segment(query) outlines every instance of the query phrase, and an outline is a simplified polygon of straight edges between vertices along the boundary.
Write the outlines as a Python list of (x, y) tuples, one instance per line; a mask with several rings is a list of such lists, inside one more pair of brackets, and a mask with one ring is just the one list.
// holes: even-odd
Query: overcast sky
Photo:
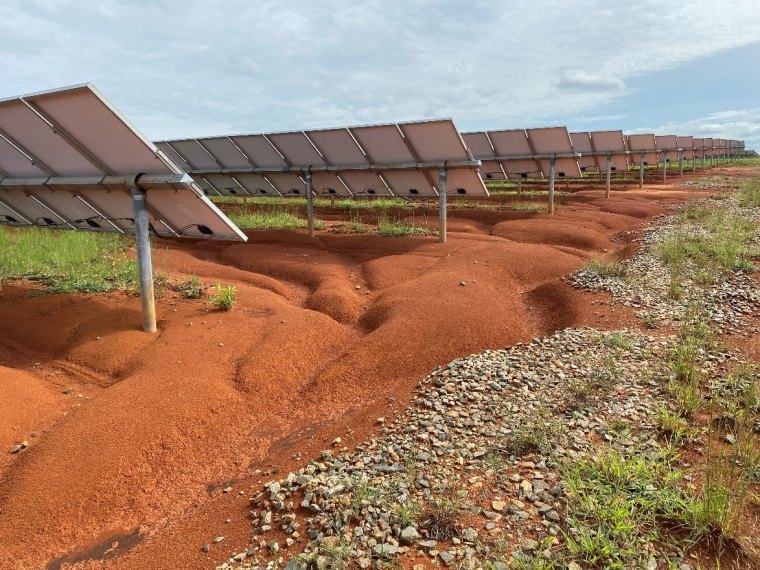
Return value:
[(94, 82), (146, 136), (154, 139), (284, 130), (452, 116), (460, 130), (515, 128), (566, 124), (572, 130), (622, 129), (743, 139), (760, 148), (760, 0), (627, 0), (394, 0), (204, 0), (3, 0), (0, 15), (0, 98), (83, 82)]

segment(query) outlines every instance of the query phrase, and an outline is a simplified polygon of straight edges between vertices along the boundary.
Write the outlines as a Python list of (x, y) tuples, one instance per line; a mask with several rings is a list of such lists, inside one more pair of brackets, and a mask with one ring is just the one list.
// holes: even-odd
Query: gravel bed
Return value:
[[(631, 331), (605, 333), (592, 329), (568, 329), (532, 342), (456, 360), (422, 380), (409, 410), (382, 429), (381, 436), (350, 451), (334, 441), (334, 449), (323, 451), (321, 459), (266, 485), (251, 500), (254, 546), (230, 559), (221, 569), (380, 567), (382, 562), (410, 553), (429, 557), (448, 567), (480, 568), (488, 560), (499, 569), (505, 560), (561, 540), (565, 508), (565, 492), (559, 465), (587, 455), (601, 442), (614, 443), (630, 453), (656, 453), (655, 424), (660, 408), (669, 406), (663, 386), (667, 385), (666, 355), (672, 341)], [(453, 516), (450, 528), (437, 527), (429, 517), (443, 512)], [(308, 546), (295, 540), (308, 537)], [(707, 364), (714, 368), (719, 358)]]
[[(641, 244), (641, 252), (623, 262), (625, 276), (603, 275), (591, 268), (584, 268), (568, 276), (567, 280), (576, 287), (584, 289), (610, 292), (613, 297), (612, 303), (621, 303), (634, 309), (637, 315), (651, 326), (674, 325), (682, 322), (688, 306), (697, 302), (707, 310), (710, 319), (720, 332), (750, 335), (758, 332), (757, 328), (747, 328), (746, 316), (756, 314), (760, 307), (760, 291), (750, 275), (738, 270), (709, 286), (697, 285), (694, 268), (687, 265), (682, 284), (687, 293), (679, 300), (668, 299), (671, 276), (671, 272), (654, 251), (655, 245), (677, 232), (687, 231), (693, 234), (703, 231), (694, 224), (680, 225), (675, 216), (658, 216), (653, 221), (654, 225), (644, 231), (644, 236), (634, 241)], [(720, 208), (740, 217), (760, 223), (760, 208), (741, 208), (737, 199), (733, 197), (719, 200), (711, 198), (680, 205), (671, 208), (676, 212), (695, 207)], [(760, 232), (756, 232), (752, 245), (756, 251), (760, 251)]]

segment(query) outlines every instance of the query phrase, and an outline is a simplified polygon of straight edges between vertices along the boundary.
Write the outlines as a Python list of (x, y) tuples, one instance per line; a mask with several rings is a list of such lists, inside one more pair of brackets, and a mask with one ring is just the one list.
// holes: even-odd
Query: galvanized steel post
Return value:
[(610, 197), (611, 183), (611, 164), (612, 162), (611, 153), (608, 153), (606, 159), (606, 178), (605, 197), (608, 198)]
[(309, 237), (314, 237), (314, 218), (313, 197), (312, 176), (311, 171), (305, 170), (304, 175), (306, 186), (307, 214), (307, 224)]
[(642, 152), (640, 156), (640, 160), (639, 185), (639, 189), (643, 188), (644, 182), (644, 153)]
[(680, 175), (682, 178), (683, 174), (683, 170), (684, 156), (682, 152), (679, 156), (679, 161)]
[(554, 212), (554, 205), (555, 183), (555, 156), (549, 159), (550, 168), (549, 177), (549, 187), (548, 210), (548, 214), (553, 216)]
[(668, 163), (667, 154), (663, 152), (663, 182), (667, 182), (667, 175)]
[(143, 322), (143, 331), (153, 333), (157, 331), (154, 293), (152, 263), (150, 243), (148, 214), (146, 200), (146, 192), (138, 185), (136, 176), (127, 181), (132, 198), (134, 214), (136, 253), (137, 252), (138, 273), (140, 290)]
[(439, 198), (439, 241), (442, 243), (446, 243), (447, 239), (447, 173), (445, 165), (444, 166), (439, 167), (439, 182), (438, 186)]

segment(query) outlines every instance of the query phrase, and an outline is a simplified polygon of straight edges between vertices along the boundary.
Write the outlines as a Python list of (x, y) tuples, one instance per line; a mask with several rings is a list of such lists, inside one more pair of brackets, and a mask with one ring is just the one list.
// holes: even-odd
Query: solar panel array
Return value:
[(0, 101), (0, 224), (125, 233), (134, 233), (133, 203), (129, 190), (129, 179), (142, 174), (138, 181), (150, 194), (148, 205), (150, 226), (155, 234), (167, 237), (187, 236), (191, 237), (244, 240), (245, 236), (193, 184), (192, 179), (139, 134), (92, 85), (82, 85), (69, 88), (7, 99)]
[(579, 177), (582, 173), (577, 161), (578, 155), (574, 148), (566, 127), (550, 127), (548, 128), (520, 129), (463, 133), (462, 137), (475, 158), (482, 161), (481, 174), (486, 179), (517, 179), (549, 177), (550, 160), (555, 160), (555, 174), (560, 177)]
[(313, 190), (317, 195), (338, 196), (382, 196), (433, 197), (439, 194), (438, 168), (445, 165), (448, 172), (449, 192), (464, 195), (488, 195), (487, 191), (477, 172), (477, 163), (466, 148), (459, 133), (450, 119), (349, 127), (329, 129), (160, 141), (156, 144), (193, 176), (205, 193), (223, 195), (261, 195), (304, 196), (307, 190), (303, 172), (312, 173)]

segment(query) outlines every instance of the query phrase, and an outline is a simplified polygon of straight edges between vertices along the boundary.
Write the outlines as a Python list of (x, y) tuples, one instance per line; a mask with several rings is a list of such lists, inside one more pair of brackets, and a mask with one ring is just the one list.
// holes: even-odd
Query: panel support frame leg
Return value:
[(679, 163), (680, 177), (683, 177), (684, 163), (684, 158), (683, 154), (680, 154), (679, 157)]
[(314, 216), (313, 193), (312, 173), (309, 171), (304, 171), (304, 175), (306, 190), (307, 216), (307, 228), (309, 237), (314, 237)]
[(667, 183), (667, 179), (668, 161), (667, 156), (664, 155), (663, 158), (663, 180), (662, 178), (663, 183)]
[(549, 179), (548, 202), (548, 207), (547, 212), (549, 215), (553, 215), (555, 210), (554, 200), (555, 196), (555, 157), (551, 157), (549, 160), (550, 169), (549, 170)]
[(611, 189), (611, 176), (612, 156), (608, 153), (606, 157), (606, 167), (605, 190), (605, 198), (609, 198)]
[(639, 176), (639, 188), (643, 190), (644, 182), (644, 153), (641, 153), (640, 158), (639, 167), (640, 165)]
[(438, 189), (439, 195), (439, 243), (447, 243), (447, 194), (448, 178), (447, 171), (445, 166), (441, 166), (438, 173), (439, 177)]
[(520, 199), (522, 198), (522, 184), (523, 180), (521, 176), (519, 179), (518, 177), (517, 194), (517, 198)]
[(157, 331), (152, 261), (147, 203), (147, 193), (138, 185), (136, 177), (128, 182), (133, 204), (135, 227), (135, 239), (143, 324), (143, 330), (148, 333), (153, 333)]

